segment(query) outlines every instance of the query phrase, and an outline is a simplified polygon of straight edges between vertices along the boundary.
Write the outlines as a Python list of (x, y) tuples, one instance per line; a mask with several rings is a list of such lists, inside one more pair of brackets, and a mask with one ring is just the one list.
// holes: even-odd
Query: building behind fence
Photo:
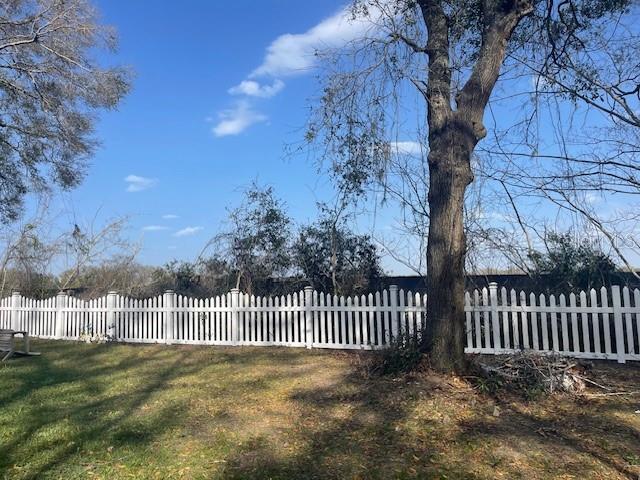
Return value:
[[(215, 345), (249, 345), (347, 349), (373, 349), (386, 347), (401, 334), (418, 335), (427, 322), (426, 295), (403, 291), (392, 285), (388, 290), (365, 296), (343, 297), (320, 293), (308, 288), (298, 293), (277, 297), (255, 297), (233, 290), (225, 295), (204, 299), (190, 298), (168, 291), (157, 297), (142, 300), (125, 297), (113, 292), (104, 297), (86, 301), (62, 293), (50, 299), (36, 300), (22, 297), (18, 292), (0, 301), (0, 327), (28, 331), (32, 337), (77, 340), (106, 339), (119, 342)], [(466, 352), (489, 354), (513, 353), (522, 349), (561, 354), (581, 358), (612, 359), (622, 363), (628, 360), (640, 360), (640, 290), (616, 287), (555, 297), (499, 289), (495, 283), (486, 288), (465, 293), (466, 330)]]

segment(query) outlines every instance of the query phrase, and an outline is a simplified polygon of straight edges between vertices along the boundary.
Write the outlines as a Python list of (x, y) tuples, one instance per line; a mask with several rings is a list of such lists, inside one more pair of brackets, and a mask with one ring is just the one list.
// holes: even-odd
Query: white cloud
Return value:
[(531, 83), (533, 91), (540, 91), (549, 90), (554, 87), (554, 82), (548, 77), (541, 75), (533, 74), (531, 77)]
[(256, 81), (252, 80), (245, 80), (227, 91), (232, 95), (243, 95), (264, 98), (268, 98), (272, 97), (282, 90), (285, 85), (283, 81), (277, 79), (270, 85), (267, 84), (263, 85)]
[(424, 151), (422, 146), (419, 142), (411, 141), (398, 141), (394, 142), (390, 142), (389, 145), (392, 153), (403, 155), (410, 155), (417, 156), (422, 155)]
[(323, 49), (340, 47), (366, 34), (374, 25), (373, 21), (381, 14), (371, 7), (368, 17), (353, 18), (351, 9), (347, 6), (305, 32), (300, 34), (284, 34), (279, 36), (268, 46), (262, 64), (251, 73), (250, 78), (265, 76), (278, 77), (304, 73), (316, 65), (316, 52)]
[(267, 117), (259, 112), (253, 110), (250, 104), (245, 99), (237, 103), (235, 108), (221, 112), (219, 115), (220, 121), (212, 130), (215, 136), (219, 137), (231, 135), (236, 135), (242, 132), (253, 124), (259, 123), (267, 121)]
[(161, 231), (168, 230), (168, 227), (160, 225), (147, 225), (149, 226), (145, 226), (141, 229), (144, 231)]
[(491, 220), (499, 222), (510, 222), (514, 220), (514, 218), (510, 215), (501, 212), (495, 211), (489, 211), (485, 213), (485, 218)]
[[(308, 72), (316, 65), (318, 51), (339, 48), (350, 42), (366, 35), (368, 31), (373, 29), (381, 14), (379, 9), (371, 7), (367, 17), (354, 18), (351, 9), (347, 6), (303, 33), (295, 34), (288, 33), (278, 36), (267, 48), (262, 63), (244, 80), (227, 91), (232, 95), (240, 95), (244, 98), (231, 109), (218, 113), (219, 120), (212, 130), (216, 137), (220, 137), (239, 134), (252, 125), (269, 120), (265, 115), (253, 109), (250, 98), (270, 98), (281, 92), (285, 85), (280, 78)], [(271, 84), (255, 80), (264, 77), (273, 79)]]
[(199, 226), (195, 226), (197, 227), (187, 227), (177, 231), (174, 234), (175, 237), (179, 237), (190, 236), (194, 235), (203, 230), (203, 227)]
[(180, 218), (178, 217), (180, 216), (173, 214), (165, 214), (161, 216), (163, 217), (162, 218), (166, 220), (171, 220)]
[(125, 177), (124, 181), (128, 184), (126, 191), (129, 192), (137, 192), (145, 190), (150, 188), (154, 186), (158, 183), (158, 180), (154, 178), (149, 178), (131, 174)]
[(602, 194), (601, 193), (593, 192), (587, 192), (584, 199), (587, 204), (594, 205), (601, 203), (603, 200)]

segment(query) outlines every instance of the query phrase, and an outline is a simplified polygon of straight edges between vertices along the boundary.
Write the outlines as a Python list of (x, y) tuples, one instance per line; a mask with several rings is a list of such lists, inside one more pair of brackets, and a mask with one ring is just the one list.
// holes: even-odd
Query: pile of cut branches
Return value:
[(579, 362), (574, 359), (553, 355), (544, 355), (537, 353), (523, 351), (512, 355), (505, 356), (477, 357), (474, 362), (479, 378), (479, 388), (492, 393), (502, 388), (506, 388), (522, 393), (527, 397), (533, 398), (542, 394), (552, 394), (558, 392), (573, 394), (582, 393), (585, 389), (585, 382), (592, 383), (585, 375), (586, 365)]

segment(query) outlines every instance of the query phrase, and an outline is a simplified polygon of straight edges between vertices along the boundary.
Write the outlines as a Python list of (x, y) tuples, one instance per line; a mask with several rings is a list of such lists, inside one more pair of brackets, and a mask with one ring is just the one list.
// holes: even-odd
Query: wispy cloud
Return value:
[(202, 230), (203, 230), (203, 227), (199, 226), (192, 227), (190, 226), (177, 231), (173, 234), (176, 237), (180, 237), (191, 236), (196, 234)]
[(137, 192), (145, 190), (150, 188), (154, 186), (158, 183), (158, 180), (154, 178), (143, 177), (141, 176), (130, 174), (124, 180), (127, 184), (126, 192)]
[(411, 141), (397, 141), (393, 142), (390, 142), (389, 145), (392, 153), (402, 155), (406, 155), (417, 156), (422, 155), (424, 150), (422, 146), (419, 142)]
[(167, 226), (157, 225), (147, 225), (149, 226), (145, 226), (141, 229), (144, 231), (150, 231), (148, 232), (157, 231), (161, 231), (168, 230), (168, 228)]
[(164, 214), (163, 216), (162, 214), (162, 219), (169, 220), (178, 219), (179, 217), (178, 215), (172, 214)]
[(261, 65), (252, 72), (249, 77), (254, 78), (263, 76), (280, 77), (306, 73), (316, 65), (317, 59), (316, 52), (323, 49), (338, 48), (364, 35), (375, 26), (373, 21), (381, 14), (377, 11), (371, 8), (368, 17), (360, 17), (354, 18), (350, 7), (346, 6), (331, 16), (325, 19), (304, 33), (296, 34), (287, 33), (279, 36), (267, 47), (265, 56)]
[(601, 193), (593, 192), (589, 192), (585, 195), (584, 199), (587, 204), (594, 205), (601, 203), (603, 201), (603, 197)]
[(228, 92), (232, 95), (243, 95), (255, 97), (266, 98), (272, 97), (281, 91), (285, 85), (282, 80), (277, 79), (271, 84), (261, 85), (260, 83), (254, 80), (244, 80), (239, 84), (229, 89)]
[(220, 137), (239, 134), (254, 124), (267, 122), (267, 116), (255, 110), (250, 100), (271, 98), (283, 90), (285, 85), (282, 78), (311, 72), (316, 65), (318, 58), (317, 51), (340, 48), (350, 42), (366, 35), (368, 31), (375, 28), (376, 20), (382, 15), (379, 9), (369, 8), (368, 16), (354, 17), (352, 11), (348, 5), (303, 33), (286, 33), (275, 38), (267, 48), (262, 63), (256, 68), (242, 81), (228, 90), (229, 94), (243, 97), (233, 108), (219, 113), (219, 120), (212, 130), (215, 136)]
[(248, 101), (240, 100), (234, 108), (220, 112), (219, 115), (220, 121), (214, 126), (212, 130), (215, 136), (220, 137), (232, 135), (236, 135), (242, 132), (250, 126), (254, 124), (267, 121), (267, 117), (261, 113), (254, 110)]

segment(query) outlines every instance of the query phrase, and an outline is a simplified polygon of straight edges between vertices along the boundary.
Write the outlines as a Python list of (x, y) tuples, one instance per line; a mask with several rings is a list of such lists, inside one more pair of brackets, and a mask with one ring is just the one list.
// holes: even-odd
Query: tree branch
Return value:
[(449, 21), (440, 1), (434, 0), (419, 0), (419, 4), (428, 32), (428, 38), (426, 50), (429, 58), (428, 65), (428, 85), (426, 95), (430, 127), (436, 130), (442, 127), (452, 111), (450, 102), (451, 88), (451, 73), (449, 53)]
[(499, 75), (505, 57), (508, 41), (514, 29), (523, 18), (533, 12), (532, 0), (514, 0), (507, 2), (496, 2), (492, 0), (483, 0), (483, 15), (484, 23), (482, 35), (482, 44), (479, 51), (478, 58), (469, 78), (458, 95), (457, 101), (458, 109), (474, 123), (474, 129), (479, 138), (483, 138), (486, 134), (486, 130), (482, 124), (483, 113)]

